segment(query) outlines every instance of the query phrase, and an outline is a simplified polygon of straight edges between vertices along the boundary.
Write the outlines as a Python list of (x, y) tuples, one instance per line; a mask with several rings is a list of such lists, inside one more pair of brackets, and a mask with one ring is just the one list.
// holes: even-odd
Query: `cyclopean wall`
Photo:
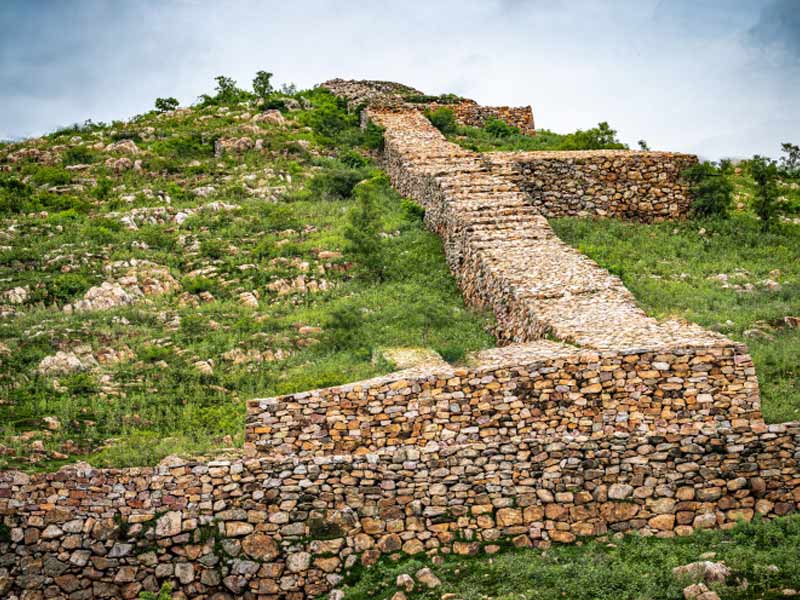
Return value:
[(495, 171), (502, 173), (528, 195), (531, 203), (539, 213), (547, 217), (576, 216), (614, 217), (647, 222), (654, 222), (685, 217), (690, 209), (690, 192), (688, 184), (680, 174), (698, 161), (694, 155), (660, 152), (633, 152), (625, 150), (597, 150), (560, 152), (543, 151), (535, 152), (492, 152), (482, 154)]
[(500, 348), (479, 353), (467, 367), (417, 369), (344, 386), (249, 402), (245, 457), (201, 463), (167, 459), (158, 467), (100, 471), (81, 464), (47, 474), (0, 473), (0, 596), (11, 598), (132, 598), (169, 580), (187, 598), (307, 598), (329, 591), (355, 563), (372, 564), (382, 555), (400, 552), (493, 552), (502, 538), (521, 546), (573, 541), (576, 537), (635, 529), (646, 535), (681, 536), (701, 528), (730, 526), (738, 519), (789, 514), (800, 506), (800, 424), (767, 425), (761, 420), (755, 371), (745, 346), (683, 322), (658, 322), (644, 314), (619, 280), (559, 241), (525, 193), (481, 156), (447, 143), (417, 110), (369, 107), (368, 116), (386, 129), (383, 162), (396, 187), (426, 207), (426, 224), (442, 236), (448, 262), (469, 303), (495, 311)]

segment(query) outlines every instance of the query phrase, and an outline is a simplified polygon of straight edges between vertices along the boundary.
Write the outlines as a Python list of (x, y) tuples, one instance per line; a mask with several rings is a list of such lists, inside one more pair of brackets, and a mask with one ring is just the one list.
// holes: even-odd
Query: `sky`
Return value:
[(654, 149), (693, 152), (710, 159), (762, 155), (779, 156), (781, 142), (800, 143), (800, 0), (407, 0), (392, 3), (381, 0), (70, 0), (1, 0), (0, 5), (0, 140), (37, 135), (86, 119), (110, 122), (150, 110), (156, 97), (175, 96), (186, 106), (214, 87), (213, 77), (224, 73), (248, 88), (256, 70), (270, 70), (278, 83), (291, 82), (303, 89), (334, 77), (400, 81), (430, 93), (453, 92), (484, 104), (532, 105), (537, 127), (566, 132), (608, 121), (632, 147), (642, 138)]

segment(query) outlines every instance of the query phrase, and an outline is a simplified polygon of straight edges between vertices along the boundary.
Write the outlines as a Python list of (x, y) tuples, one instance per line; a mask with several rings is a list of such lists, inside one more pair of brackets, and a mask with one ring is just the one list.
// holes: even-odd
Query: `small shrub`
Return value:
[(160, 98), (160, 97), (155, 100), (155, 107), (156, 111), (161, 112), (166, 112), (174, 110), (178, 108), (179, 102), (176, 98), (172, 97)]
[(325, 327), (324, 342), (334, 349), (340, 351), (357, 347), (361, 342), (360, 328), (363, 320), (363, 316), (357, 306), (353, 304), (347, 304), (331, 311), (328, 321)]
[(144, 362), (153, 363), (161, 361), (166, 361), (172, 357), (173, 352), (171, 348), (154, 345), (148, 345), (141, 348), (137, 351), (137, 357)]
[(72, 177), (69, 172), (60, 167), (43, 166), (36, 170), (30, 179), (34, 184), (44, 186), (44, 185), (53, 186), (65, 185), (71, 183)]
[(401, 201), (401, 207), (407, 219), (412, 222), (418, 222), (424, 220), (425, 209), (420, 205), (412, 200), (403, 198)]
[(695, 216), (702, 217), (728, 217), (732, 199), (732, 185), (721, 169), (711, 162), (706, 162), (693, 165), (682, 174), (689, 181), (693, 200), (691, 208)]
[(363, 168), (370, 164), (370, 160), (354, 150), (349, 149), (339, 155), (339, 160), (350, 168)]
[(86, 276), (79, 273), (59, 273), (46, 283), (48, 299), (52, 302), (60, 304), (67, 303), (78, 297), (83, 295), (93, 284), (92, 280)]
[(504, 121), (500, 119), (488, 119), (484, 125), (484, 130), (490, 135), (502, 138), (520, 134), (519, 129), (508, 124)]
[(66, 166), (68, 165), (85, 164), (90, 164), (96, 161), (96, 154), (91, 150), (83, 146), (75, 146), (66, 149), (62, 155), (62, 164)]
[(616, 138), (617, 131), (611, 128), (607, 122), (600, 122), (597, 127), (586, 130), (578, 130), (575, 132), (564, 136), (559, 148), (561, 150), (585, 150), (608, 149), (625, 149), (628, 147)]
[(441, 107), (434, 110), (425, 111), (425, 115), (436, 128), (444, 135), (453, 134), (458, 131), (458, 126), (455, 118), (455, 114), (452, 109), (451, 109)]
[(90, 194), (98, 200), (107, 200), (113, 188), (113, 183), (111, 179), (107, 177), (102, 177), (97, 180), (96, 185), (90, 190)]
[(157, 594), (150, 592), (145, 591), (140, 593), (139, 600), (171, 600), (173, 587), (172, 583), (164, 583)]
[(641, 151), (650, 151), (650, 148), (648, 144), (645, 140), (641, 139), (637, 143)]
[(228, 244), (222, 240), (216, 239), (205, 239), (200, 244), (200, 252), (205, 256), (212, 259), (219, 259), (226, 255), (228, 250)]
[(213, 293), (217, 290), (218, 286), (217, 282), (212, 279), (201, 276), (197, 276), (195, 277), (184, 277), (181, 282), (183, 288), (188, 292), (192, 294), (198, 294), (202, 292), (209, 292)]
[(344, 236), (348, 243), (346, 251), (356, 264), (358, 274), (363, 278), (376, 281), (383, 281), (385, 261), (383, 240), (380, 235), (381, 231), (381, 221), (373, 190), (366, 187), (359, 189), (357, 193), (357, 206), (350, 211)]
[(309, 181), (308, 190), (312, 195), (312, 197), (327, 200), (336, 200), (350, 198), (356, 185), (364, 179), (365, 175), (364, 171), (356, 169), (349, 169), (335, 168), (322, 171), (316, 175)]
[(777, 188), (778, 166), (774, 160), (756, 155), (749, 163), (751, 173), (756, 185), (755, 195), (753, 201), (753, 207), (757, 215), (762, 220), (761, 228), (763, 232), (769, 230), (781, 212), (781, 207)]

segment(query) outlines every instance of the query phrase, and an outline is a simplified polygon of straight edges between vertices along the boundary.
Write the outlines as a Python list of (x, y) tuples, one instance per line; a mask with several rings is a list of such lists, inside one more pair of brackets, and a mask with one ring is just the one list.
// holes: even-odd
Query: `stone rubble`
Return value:
[(167, 268), (145, 260), (132, 259), (128, 261), (119, 261), (109, 264), (104, 268), (105, 272), (113, 276), (113, 280), (104, 282), (99, 286), (94, 286), (87, 291), (82, 299), (72, 304), (64, 305), (64, 312), (80, 312), (102, 310), (107, 310), (136, 302), (141, 298), (175, 292), (180, 289), (180, 285), (172, 276)]

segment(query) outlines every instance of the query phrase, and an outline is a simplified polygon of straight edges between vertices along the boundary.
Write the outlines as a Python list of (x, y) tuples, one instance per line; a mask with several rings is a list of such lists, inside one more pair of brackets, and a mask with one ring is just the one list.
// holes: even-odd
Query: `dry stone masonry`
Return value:
[(325, 85), (355, 106), (367, 105), (365, 116), (385, 128), (384, 166), (397, 188), (426, 208), (426, 224), (443, 238), (447, 260), (468, 302), (496, 313), (499, 348), (478, 353), (463, 368), (435, 363), (352, 384), (249, 402), (244, 456), (199, 463), (168, 458), (155, 468), (95, 469), (81, 463), (47, 474), (0, 473), (0, 598), (34, 599), (133, 598), (168, 581), (186, 598), (303, 599), (336, 589), (344, 572), (358, 564), (371, 565), (384, 555), (430, 553), (477, 554), (496, 550), (501, 538), (521, 547), (573, 541), (581, 537), (631, 531), (660, 536), (685, 536), (699, 529), (731, 526), (738, 520), (785, 515), (800, 508), (800, 423), (766, 425), (761, 418), (756, 373), (745, 346), (684, 322), (659, 322), (643, 313), (621, 281), (557, 239), (545, 217), (556, 214), (589, 214), (651, 220), (682, 216), (689, 202), (677, 174), (693, 157), (655, 153), (521, 154), (478, 155), (447, 142), (408, 98), (415, 90), (391, 83), (333, 81)]
[(538, 212), (548, 217), (573, 216), (617, 217), (645, 222), (655, 222), (682, 217), (688, 212), (690, 201), (688, 185), (679, 175), (698, 160), (692, 155), (661, 152), (633, 152), (625, 150), (601, 150), (597, 151), (544, 152), (494, 152), (484, 155), (496, 172), (501, 172), (524, 191)]

